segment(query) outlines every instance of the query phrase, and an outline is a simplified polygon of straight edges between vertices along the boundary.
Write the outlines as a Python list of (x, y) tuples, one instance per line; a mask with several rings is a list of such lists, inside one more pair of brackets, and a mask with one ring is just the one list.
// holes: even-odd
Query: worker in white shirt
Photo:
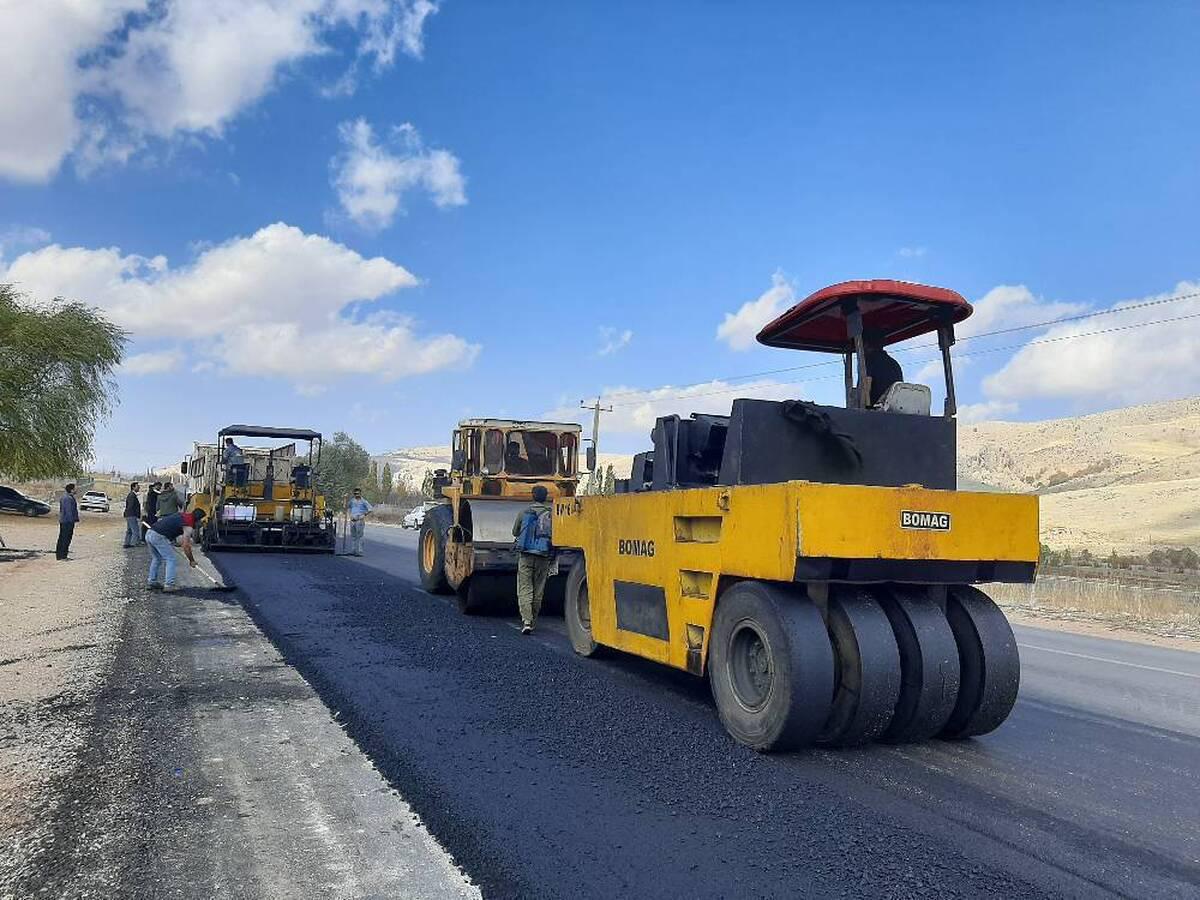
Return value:
[(353, 494), (348, 503), (348, 512), (350, 523), (350, 534), (352, 541), (351, 555), (363, 556), (362, 548), (365, 526), (365, 518), (372, 512), (372, 505), (362, 496), (361, 489), (355, 487)]

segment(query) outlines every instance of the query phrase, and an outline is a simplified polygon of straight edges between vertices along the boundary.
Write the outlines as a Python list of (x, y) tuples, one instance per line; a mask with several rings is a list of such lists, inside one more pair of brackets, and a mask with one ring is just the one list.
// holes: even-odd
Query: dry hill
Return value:
[(1142, 552), (1155, 545), (1200, 545), (1200, 398), (1190, 398), (1073, 418), (1026, 423), (991, 422), (959, 427), (959, 475), (964, 484), (980, 483), (1011, 491), (1035, 491), (1041, 494), (1043, 541), (1057, 548), (1085, 548), (1107, 555), (1110, 550)]

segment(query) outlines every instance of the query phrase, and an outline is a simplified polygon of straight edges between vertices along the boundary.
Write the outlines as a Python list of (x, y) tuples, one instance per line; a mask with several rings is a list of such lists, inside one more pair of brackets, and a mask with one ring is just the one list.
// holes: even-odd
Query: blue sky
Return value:
[[(734, 395), (837, 399), (838, 379), (794, 384), (803, 373), (731, 379), (815, 360), (746, 343), (763, 318), (831, 282), (886, 276), (951, 286), (978, 304), (977, 332), (1153, 299), (1185, 299), (961, 345), (960, 396), (965, 418), (1040, 419), (1200, 393), (1200, 318), (1097, 336), (1071, 336), (1200, 312), (1200, 121), (1200, 8), (1193, 4), (1009, 4), (989, 10), (957, 4), (524, 3), (410, 0), (299, 0), (295, 3), (105, 0), (85, 14), (53, 0), (5, 7), (0, 24), (18, 50), (0, 62), (6, 83), (27, 85), (0, 98), (0, 275), (42, 300), (60, 293), (102, 306), (134, 333), (117, 411), (98, 431), (98, 461), (131, 469), (168, 462), (234, 420), (347, 430), (372, 450), (443, 442), (462, 415), (573, 416), (579, 398), (615, 392), (604, 450), (639, 450), (655, 414), (726, 408)], [(901, 356), (910, 378), (922, 367), (920, 352)]]

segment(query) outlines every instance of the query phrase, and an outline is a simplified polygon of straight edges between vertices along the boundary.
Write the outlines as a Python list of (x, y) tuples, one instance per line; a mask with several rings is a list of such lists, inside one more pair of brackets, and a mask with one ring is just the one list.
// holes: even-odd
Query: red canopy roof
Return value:
[(844, 353), (854, 348), (846, 320), (855, 300), (862, 315), (864, 335), (874, 345), (885, 346), (936, 330), (940, 325), (957, 323), (971, 315), (973, 308), (960, 294), (945, 288), (891, 280), (858, 280), (832, 285), (812, 294), (767, 325), (758, 333), (757, 340), (764, 345), (783, 348)]

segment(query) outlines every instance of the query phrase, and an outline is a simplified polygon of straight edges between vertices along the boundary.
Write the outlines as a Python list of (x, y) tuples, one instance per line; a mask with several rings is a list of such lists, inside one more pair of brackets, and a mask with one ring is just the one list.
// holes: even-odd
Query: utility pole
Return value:
[(598, 464), (597, 460), (598, 456), (598, 435), (600, 420), (600, 414), (603, 412), (612, 412), (613, 406), (602, 407), (601, 403), (601, 399), (598, 395), (595, 402), (590, 404), (582, 400), (580, 402), (580, 407), (584, 409), (589, 409), (593, 411), (593, 425), (591, 441), (593, 459), (588, 461), (590, 462), (589, 470), (593, 471)]

